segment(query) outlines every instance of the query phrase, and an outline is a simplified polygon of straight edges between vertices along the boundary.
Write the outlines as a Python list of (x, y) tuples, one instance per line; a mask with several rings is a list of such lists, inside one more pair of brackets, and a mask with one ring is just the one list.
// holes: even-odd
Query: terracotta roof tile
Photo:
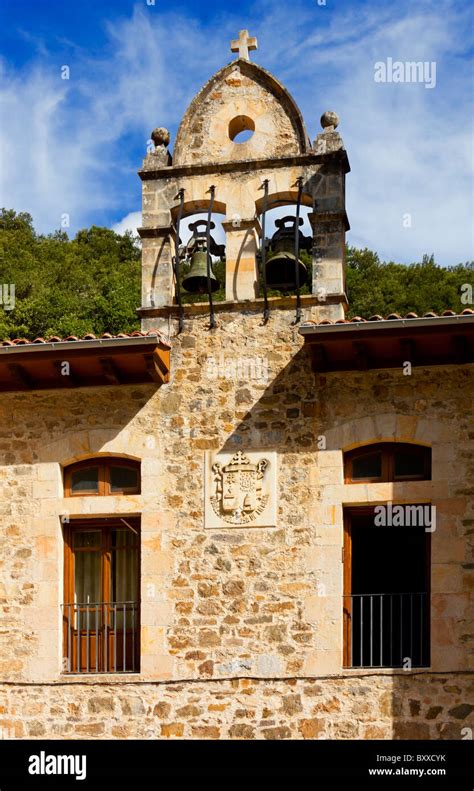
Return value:
[(394, 312), (384, 317), (379, 314), (375, 314), (366, 319), (360, 316), (356, 316), (350, 319), (339, 319), (332, 321), (326, 318), (319, 322), (312, 320), (305, 321), (304, 325), (310, 325), (321, 326), (331, 324), (341, 324), (384, 321), (408, 319), (431, 318), (453, 317), (474, 314), (474, 310), (470, 308), (465, 308), (460, 314), (452, 310), (446, 310), (439, 315), (433, 311), (429, 311), (421, 316), (412, 311), (409, 312), (402, 317), (399, 313)]
[(169, 346), (169, 340), (157, 330), (151, 330), (146, 332), (136, 331), (129, 333), (120, 333), (116, 335), (109, 333), (102, 333), (99, 337), (92, 333), (87, 333), (81, 337), (73, 335), (62, 338), (58, 336), (51, 336), (47, 338), (38, 337), (33, 340), (29, 340), (24, 338), (7, 339), (0, 341), (0, 345), (5, 346), (10, 346), (34, 344), (59, 343), (64, 342), (73, 343), (79, 341), (89, 341), (101, 339), (116, 339), (121, 338), (144, 337), (157, 336), (161, 342)]

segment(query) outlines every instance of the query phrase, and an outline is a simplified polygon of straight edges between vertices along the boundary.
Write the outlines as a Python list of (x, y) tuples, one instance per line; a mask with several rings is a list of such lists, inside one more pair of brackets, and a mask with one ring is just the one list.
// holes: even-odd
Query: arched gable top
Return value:
[[(173, 165), (191, 164), (258, 159), (304, 154), (312, 148), (300, 110), (286, 88), (269, 72), (252, 62), (241, 59), (237, 59), (217, 72), (194, 98), (184, 116), (177, 134), (173, 156)], [(244, 142), (239, 142), (235, 138), (242, 129), (252, 135)]]

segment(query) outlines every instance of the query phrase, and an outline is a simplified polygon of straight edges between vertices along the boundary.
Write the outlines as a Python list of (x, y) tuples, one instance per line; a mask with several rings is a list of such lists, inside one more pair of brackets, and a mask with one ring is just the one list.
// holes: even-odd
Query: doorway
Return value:
[(63, 643), (64, 671), (74, 673), (107, 672), (139, 672), (139, 641), (140, 627), (139, 598), (140, 522), (138, 518), (123, 517), (98, 519), (76, 520), (65, 526), (64, 535), (65, 556), (63, 622)]
[(414, 526), (406, 527), (376, 526), (374, 508), (363, 507), (344, 510), (344, 590), (343, 603), (344, 643), (344, 667), (427, 667), (430, 662), (430, 532), (423, 527)]

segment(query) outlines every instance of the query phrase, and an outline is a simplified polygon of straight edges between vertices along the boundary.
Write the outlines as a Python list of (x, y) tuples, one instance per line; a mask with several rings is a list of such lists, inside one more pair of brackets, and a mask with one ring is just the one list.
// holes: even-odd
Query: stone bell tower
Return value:
[[(217, 72), (193, 99), (180, 124), (172, 156), (168, 153), (169, 133), (160, 127), (151, 134), (156, 149), (148, 154), (139, 173), (143, 186), (142, 226), (139, 230), (142, 241), (142, 306), (140, 310), (144, 330), (155, 326), (171, 333), (170, 323), (177, 317), (175, 256), (176, 252), (176, 223), (179, 212), (183, 218), (209, 209), (211, 199), (213, 213), (221, 214), (225, 238), (225, 303), (219, 303), (219, 310), (231, 309), (235, 312), (237, 303), (247, 310), (253, 304), (258, 311), (263, 294), (259, 282), (259, 251), (262, 240), (262, 211), (289, 204), (288, 214), (292, 213), (299, 197), (301, 205), (311, 207), (313, 277), (310, 294), (300, 298), (300, 318), (343, 319), (346, 303), (344, 280), (345, 231), (349, 228), (345, 207), (345, 178), (349, 165), (343, 142), (336, 130), (338, 118), (334, 112), (325, 112), (321, 119), (323, 129), (312, 145), (299, 109), (285, 87), (270, 73), (249, 60), (249, 50), (257, 49), (257, 40), (241, 30), (239, 38), (230, 45), (237, 58)], [(182, 318), (193, 318), (196, 306), (180, 308)], [(270, 310), (282, 305), (282, 298), (270, 300)], [(242, 130), (248, 131), (246, 142), (238, 142), (237, 137)], [(295, 296), (283, 298), (289, 309)]]

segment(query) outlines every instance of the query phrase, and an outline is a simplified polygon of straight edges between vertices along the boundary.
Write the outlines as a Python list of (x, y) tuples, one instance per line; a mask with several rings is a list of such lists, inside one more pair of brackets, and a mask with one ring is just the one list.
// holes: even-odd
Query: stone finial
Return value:
[(339, 123), (339, 116), (333, 111), (325, 111), (320, 120), (323, 131), (318, 134), (313, 146), (316, 154), (323, 154), (344, 149), (344, 145), (341, 137), (336, 129)]
[(143, 170), (151, 170), (161, 166), (169, 166), (171, 163), (171, 156), (167, 149), (170, 142), (170, 133), (165, 127), (158, 127), (153, 130), (151, 134), (151, 139), (155, 146), (154, 150), (149, 151), (143, 162)]
[(320, 122), (323, 129), (331, 128), (336, 129), (339, 124), (339, 116), (333, 111), (325, 111), (321, 117)]
[(153, 130), (151, 134), (151, 139), (154, 143), (156, 148), (159, 148), (160, 146), (167, 147), (170, 142), (170, 133), (166, 128), (162, 127), (158, 127)]
[(239, 33), (239, 38), (231, 41), (231, 52), (239, 52), (239, 57), (248, 61), (250, 60), (249, 55), (249, 51), (258, 49), (258, 45), (257, 38), (249, 36), (248, 30), (241, 30)]

